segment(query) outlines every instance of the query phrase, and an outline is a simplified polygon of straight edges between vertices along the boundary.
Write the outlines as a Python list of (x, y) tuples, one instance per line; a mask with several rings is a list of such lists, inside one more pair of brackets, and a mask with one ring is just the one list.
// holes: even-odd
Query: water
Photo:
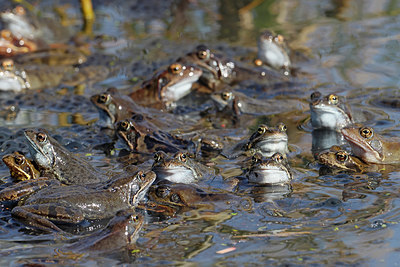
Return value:
[[(216, 1), (200, 0), (193, 1), (94, 1), (97, 19), (94, 25), (94, 35), (104, 34), (118, 40), (103, 49), (94, 48), (90, 63), (106, 65), (110, 71), (108, 78), (96, 84), (86, 84), (84, 90), (54, 88), (41, 91), (42, 98), (34, 98), (35, 92), (29, 92), (26, 96), (2, 95), (1, 99), (19, 99), (21, 110), (14, 121), (3, 121), (0, 129), (1, 155), (17, 150), (27, 151), (20, 130), (29, 127), (44, 127), (57, 136), (76, 153), (83, 155), (91, 153), (90, 162), (107, 170), (120, 170), (122, 166), (114, 156), (110, 158), (92, 147), (108, 140), (108, 136), (95, 127), (83, 125), (97, 118), (97, 112), (87, 98), (111, 85), (123, 89), (138, 85), (160, 67), (167, 65), (202, 43), (219, 50), (234, 60), (250, 65), (256, 54), (256, 39), (261, 29), (268, 28), (285, 35), (291, 47), (305, 55), (294, 62), (301, 71), (302, 86), (295, 90), (255, 91), (248, 88), (239, 88), (242, 93), (268, 97), (284, 94), (307, 100), (312, 91), (319, 90), (322, 94), (335, 93), (346, 97), (353, 110), (364, 111), (370, 115), (365, 123), (379, 132), (393, 136), (400, 136), (398, 109), (383, 105), (381, 99), (399, 99), (400, 2), (395, 0), (369, 1)], [(291, 159), (295, 178), (292, 183), (292, 190), (285, 189), (254, 193), (254, 188), (242, 187), (237, 194), (243, 199), (252, 196), (253, 209), (245, 210), (241, 203), (213, 210), (194, 209), (166, 218), (147, 216), (148, 222), (142, 229), (136, 250), (110, 255), (82, 252), (80, 256), (59, 252), (65, 250), (65, 242), (55, 235), (40, 235), (22, 230), (23, 226), (11, 218), (8, 210), (2, 211), (0, 223), (0, 264), (19, 265), (31, 263), (75, 265), (108, 265), (122, 263), (131, 263), (152, 265), (197, 263), (201, 265), (286, 264), (315, 264), (394, 265), (398, 262), (400, 209), (397, 197), (400, 184), (400, 175), (398, 171), (349, 175), (345, 174), (320, 176), (311, 152), (312, 136), (308, 120), (310, 111), (304, 109), (273, 116), (254, 118), (237, 128), (229, 128), (219, 133), (231, 138), (230, 146), (250, 135), (260, 122), (276, 123), (282, 121), (287, 124), (291, 150), (295, 151)], [(225, 178), (240, 174), (239, 162), (219, 158), (214, 160), (217, 172)], [(80, 27), (80, 15), (77, 1), (64, 7), (67, 14), (72, 18), (71, 31), (76, 32)], [(42, 16), (55, 16), (51, 7), (63, 5), (63, 1), (41, 1)], [(212, 181), (202, 182), (201, 187), (220, 188), (219, 177)], [(7, 179), (8, 171), (5, 166), (0, 165), (1, 176)], [(234, 251), (222, 254), (216, 252), (234, 246)]]

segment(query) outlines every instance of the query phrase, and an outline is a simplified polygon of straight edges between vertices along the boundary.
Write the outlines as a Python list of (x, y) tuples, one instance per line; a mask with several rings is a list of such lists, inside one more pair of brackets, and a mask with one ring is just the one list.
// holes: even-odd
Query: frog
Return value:
[(41, 30), (38, 25), (34, 18), (28, 13), (24, 7), (17, 5), (14, 9), (1, 12), (0, 15), (1, 20), (5, 23), (5, 28), (10, 30), (17, 38), (25, 38), (30, 40), (34, 40), (40, 37), (42, 34)]
[(345, 101), (345, 97), (339, 96), (335, 94), (330, 94), (323, 97), (321, 93), (316, 91), (311, 94), (310, 100), (311, 122), (312, 126), (314, 130), (319, 129), (326, 129), (338, 131), (340, 132), (341, 129), (350, 125), (354, 123), (353, 117), (351, 111), (349, 107)]
[(348, 151), (344, 150), (339, 146), (333, 146), (327, 151), (319, 154), (318, 159), (319, 163), (331, 168), (341, 169), (341, 170), (360, 173), (371, 170), (370, 165), (364, 162), (358, 158), (350, 154)]
[(250, 183), (266, 185), (283, 185), (288, 183), (292, 180), (293, 176), (286, 158), (283, 154), (277, 152), (269, 157), (265, 157), (259, 153), (254, 154), (251, 161), (250, 167), (245, 169), (244, 173), (249, 182)]
[(31, 88), (30, 87), (30, 81), (25, 71), (21, 70), (15, 68), (13, 59), (5, 59), (1, 61), (0, 68), (0, 91), (10, 91), (19, 92), (25, 89)]
[(112, 218), (119, 210), (134, 208), (145, 196), (149, 187), (157, 177), (153, 171), (143, 171), (141, 170), (134, 174), (124, 175), (117, 175), (108, 181), (97, 183), (82, 185), (61, 185), (47, 186), (20, 200), (17, 206), (12, 209), (11, 213), (13, 217), (22, 221), (30, 227), (44, 231), (51, 232), (64, 232), (58, 224), (78, 224), (87, 221), (106, 219)]
[(174, 207), (180, 209), (180, 211), (186, 210), (192, 208), (202, 208), (213, 209), (215, 204), (219, 202), (231, 203), (230, 202), (239, 199), (232, 194), (219, 192), (220, 193), (211, 193), (207, 192), (200, 188), (194, 185), (190, 184), (176, 183), (171, 183), (167, 182), (163, 183), (154, 184), (149, 190), (148, 195), (149, 201), (151, 201), (163, 205)]
[(21, 152), (15, 151), (14, 153), (5, 155), (2, 159), (5, 164), (9, 168), (11, 177), (16, 181), (22, 181), (31, 179), (35, 179), (39, 177), (40, 173), (30, 160), (24, 156)]
[[(251, 98), (242, 93), (229, 89), (225, 89), (211, 94), (211, 98), (215, 104), (218, 111), (226, 111), (236, 117), (238, 117), (243, 114), (256, 115), (266, 115), (275, 114), (283, 112), (286, 112), (291, 109), (297, 109), (301, 108), (302, 103), (298, 100), (294, 99), (287, 99), (278, 101), (275, 99), (264, 99), (262, 100)], [(281, 103), (284, 101), (284, 104)]]
[(192, 64), (201, 68), (202, 72), (200, 79), (200, 81), (210, 88), (214, 90), (218, 88), (224, 84), (230, 84), (236, 79), (236, 75), (235, 64), (233, 61), (226, 59), (222, 56), (214, 53), (205, 45), (200, 45), (195, 48), (195, 50), (178, 59), (177, 62), (187, 63)]
[(29, 150), (32, 158), (39, 168), (42, 176), (48, 176), (57, 179), (63, 183), (68, 185), (73, 184), (86, 184), (99, 182), (107, 180), (109, 178), (100, 172), (83, 159), (74, 155), (48, 134), (46, 130), (42, 129), (35, 130), (31, 129), (24, 130), (24, 135), (26, 138)]
[[(163, 113), (155, 109), (151, 109), (139, 106), (138, 104), (131, 99), (120, 93), (118, 89), (114, 87), (110, 87), (104, 93), (92, 95), (90, 99), (99, 112), (99, 119), (97, 123), (101, 128), (115, 129), (116, 122), (135, 117), (136, 119), (143, 116), (143, 119), (149, 121), (158, 127), (167, 128), (177, 128), (180, 123), (176, 116), (172, 116), (168, 113)], [(157, 117), (162, 117), (162, 119), (158, 119)]]
[(264, 124), (259, 125), (258, 129), (251, 135), (248, 141), (242, 148), (242, 150), (249, 151), (253, 154), (257, 152), (262, 154), (263, 156), (268, 157), (272, 156), (276, 151), (286, 156), (289, 152), (288, 145), (288, 137), (286, 133), (287, 128), (284, 123), (278, 123), (275, 127), (271, 127)]
[(0, 31), (0, 55), (3, 57), (14, 57), (14, 56), (28, 53), (38, 50), (37, 45), (35, 42), (28, 40), (24, 38), (19, 38), (12, 34), (12, 32), (4, 29)]
[(130, 151), (146, 154), (152, 154), (158, 151), (163, 151), (169, 153), (175, 153), (182, 149), (190, 149), (194, 146), (193, 142), (186, 140), (162, 130), (150, 122), (145, 120), (141, 117), (134, 116), (133, 118), (121, 121), (117, 123), (117, 134), (124, 143), (129, 147)]
[(193, 155), (185, 151), (179, 151), (171, 156), (162, 151), (160, 151), (154, 154), (154, 161), (152, 166), (152, 170), (157, 174), (157, 180), (167, 180), (171, 182), (179, 183), (190, 184), (197, 182), (202, 178), (210, 173), (207, 167), (201, 164), (195, 160)]
[(290, 55), (290, 51), (285, 39), (282, 35), (276, 34), (269, 30), (265, 30), (258, 39), (258, 57), (256, 60), (256, 65), (260, 65), (259, 61), (277, 70), (282, 70), (283, 74), (287, 76), (291, 74), (291, 70), (292, 64), (289, 55)]
[(177, 62), (171, 64), (165, 69), (158, 72), (149, 80), (145, 81), (142, 85), (140, 89), (133, 91), (129, 95), (133, 100), (141, 105), (155, 107), (169, 108), (173, 108), (175, 102), (187, 95), (191, 92), (193, 83), (194, 83), (199, 79), (202, 74), (202, 70), (194, 66), (178, 63)]
[(358, 124), (356, 124), (342, 129), (341, 132), (346, 140), (350, 145), (355, 156), (359, 157), (362, 160), (367, 163), (382, 164), (396, 164), (400, 163), (400, 158), (398, 155), (400, 147), (400, 140), (396, 138), (391, 137), (387, 138), (375, 132), (373, 128), (365, 126)]
[(71, 240), (72, 243), (65, 247), (63, 251), (69, 250), (88, 253), (88, 251), (100, 253), (108, 253), (120, 250), (125, 248), (130, 249), (134, 246), (139, 236), (139, 233), (144, 223), (144, 217), (142, 214), (138, 213), (131, 209), (122, 209), (124, 210), (117, 211), (114, 217), (109, 221), (105, 227), (78, 239)]

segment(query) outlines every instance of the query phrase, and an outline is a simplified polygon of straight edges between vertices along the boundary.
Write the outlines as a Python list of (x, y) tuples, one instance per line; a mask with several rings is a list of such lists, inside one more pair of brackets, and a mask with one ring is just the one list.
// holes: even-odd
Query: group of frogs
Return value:
[[(29, 227), (44, 231), (65, 233), (68, 226), (85, 224), (112, 218), (106, 227), (70, 246), (81, 249), (104, 249), (115, 244), (116, 236), (128, 244), (134, 243), (144, 220), (140, 210), (172, 214), (183, 208), (191, 208), (221, 200), (228, 201), (235, 199), (233, 192), (244, 183), (266, 186), (289, 186), (293, 176), (289, 166), (291, 152), (288, 147), (287, 126), (281, 122), (273, 126), (262, 124), (244, 140), (233, 147), (225, 147), (224, 138), (204, 129), (204, 122), (210, 120), (209, 116), (228, 114), (234, 122), (246, 115), (252, 116), (278, 114), (290, 107), (297, 107), (304, 104), (297, 99), (284, 99), (290, 104), (284, 105), (272, 99), (260, 101), (232, 89), (232, 85), (239, 84), (245, 80), (255, 80), (263, 83), (290, 82), (297, 73), (291, 62), (290, 51), (283, 37), (266, 30), (258, 39), (258, 52), (255, 66), (249, 67), (218, 54), (206, 46), (200, 45), (165, 68), (160, 70), (140, 86), (127, 91), (110, 88), (102, 93), (91, 96), (90, 100), (99, 112), (99, 118), (94, 127), (108, 131), (112, 150), (117, 142), (124, 146), (120, 158), (138, 167), (113, 174), (103, 172), (64, 147), (44, 129), (26, 129), (24, 135), (29, 149), (30, 159), (18, 151), (3, 157), (4, 162), (10, 170), (10, 175), (16, 182), (0, 191), (0, 201), (12, 203), (11, 215)], [(79, 47), (55, 44), (42, 44), (41, 36), (34, 36), (35, 28), (25, 31), (34, 24), (24, 24), (26, 12), (20, 6), (13, 10), (1, 13), (0, 17), (8, 27), (1, 32), (0, 53), (2, 57), (0, 77), (0, 90), (18, 92), (25, 89), (54, 87), (61, 83), (68, 84), (68, 79), (74, 82), (82, 82), (75, 75), (79, 65), (86, 61), (87, 51)], [(311, 112), (311, 123), (313, 130), (313, 153), (321, 164), (347, 171), (362, 172), (379, 169), (383, 164), (398, 164), (397, 151), (400, 142), (386, 140), (371, 128), (356, 124), (343, 98), (334, 94), (323, 96), (318, 92), (314, 92), (309, 103)], [(216, 158), (235, 159), (240, 158), (243, 163), (241, 178), (226, 179), (226, 192), (208, 192), (195, 184), (215, 176), (206, 159), (210, 153)], [(181, 100), (192, 97), (195, 104), (205, 98), (213, 103), (212, 108), (200, 111), (199, 119), (189, 123), (196, 126), (184, 131), (189, 118), (175, 114)], [(340, 148), (345, 139), (352, 148), (352, 153)]]

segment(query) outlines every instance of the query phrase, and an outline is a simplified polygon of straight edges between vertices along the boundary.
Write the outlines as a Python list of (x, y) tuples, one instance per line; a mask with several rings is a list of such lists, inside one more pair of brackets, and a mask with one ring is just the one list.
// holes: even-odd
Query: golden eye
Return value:
[(265, 126), (260, 126), (257, 131), (259, 134), (263, 134), (267, 131), (267, 127)]
[(156, 195), (157, 197), (164, 198), (168, 196), (170, 192), (170, 191), (169, 187), (165, 186), (159, 186), (156, 190)]
[(328, 96), (329, 102), (329, 103), (334, 105), (338, 104), (339, 99), (337, 95), (331, 94)]
[(206, 50), (199, 50), (197, 53), (198, 58), (201, 59), (206, 59), (208, 56), (208, 51)]
[(284, 158), (282, 154), (280, 153), (275, 153), (272, 157), (272, 159), (279, 163), (283, 161)]
[(182, 69), (182, 65), (178, 63), (173, 63), (175, 64), (172, 64), (169, 66), (169, 70), (171, 73), (176, 74), (180, 73)]
[(286, 132), (287, 130), (287, 126), (283, 123), (279, 123), (277, 126), (278, 130), (281, 132)]
[(25, 157), (18, 155), (20, 156), (16, 156), (15, 158), (15, 162), (17, 165), (21, 165), (24, 164), (25, 158)]
[(40, 132), (37, 134), (37, 141), (41, 143), (46, 141), (47, 137), (48, 136), (44, 133)]
[(4, 60), (2, 63), (2, 67), (4, 70), (8, 70), (9, 71), (13, 70), (14, 66), (14, 63), (12, 59), (6, 59), (8, 60)]
[(119, 124), (119, 128), (122, 130), (126, 131), (130, 128), (130, 124), (129, 121), (125, 120), (126, 121), (121, 121)]
[(99, 97), (99, 103), (107, 104), (111, 98), (110, 94), (101, 94)]
[(225, 101), (230, 99), (232, 95), (232, 92), (222, 92), (221, 95), (222, 99), (225, 100)]
[(179, 153), (177, 156), (178, 159), (183, 162), (186, 162), (187, 158), (187, 154), (185, 153)]
[(344, 151), (340, 151), (336, 153), (336, 159), (341, 162), (344, 162), (348, 160), (348, 154)]
[(178, 196), (180, 195), (173, 193), (175, 194), (172, 194), (170, 198), (171, 202), (178, 203), (182, 202), (181, 201), (180, 197)]
[(373, 135), (373, 129), (368, 127), (362, 127), (364, 128), (360, 128), (359, 132), (362, 137), (368, 139), (372, 137)]

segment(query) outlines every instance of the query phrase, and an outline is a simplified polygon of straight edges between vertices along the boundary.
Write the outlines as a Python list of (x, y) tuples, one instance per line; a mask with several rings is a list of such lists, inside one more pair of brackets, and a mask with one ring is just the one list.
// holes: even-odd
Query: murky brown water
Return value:
[[(279, 102), (287, 96), (303, 99), (305, 104), (312, 91), (318, 90), (325, 94), (333, 92), (347, 97), (349, 104), (355, 112), (365, 111), (368, 115), (365, 124), (392, 136), (399, 136), (399, 109), (382, 105), (381, 99), (400, 98), (399, 85), (399, 72), (400, 2), (395, 0), (379, 1), (294, 1), (231, 1), (230, 0), (177, 1), (113, 1), (109, 3), (94, 1), (97, 19), (94, 28), (94, 35), (104, 34), (116, 38), (116, 42), (104, 49), (93, 48), (93, 53), (87, 65), (106, 65), (110, 72), (107, 78), (95, 84), (85, 84), (82, 90), (70, 87), (66, 89), (54, 88), (18, 95), (1, 93), (2, 103), (17, 101), (21, 109), (16, 119), (11, 121), (2, 120), (0, 131), (0, 157), (15, 150), (27, 151), (21, 130), (30, 127), (43, 127), (59, 138), (71, 150), (84, 156), (91, 153), (90, 162), (105, 170), (120, 170), (122, 166), (116, 157), (108, 157), (92, 147), (109, 141), (109, 137), (94, 126), (84, 124), (97, 118), (99, 114), (89, 100), (90, 96), (111, 86), (127, 89), (150, 77), (154, 71), (190, 51), (199, 44), (206, 44), (239, 62), (250, 64), (256, 53), (256, 39), (261, 29), (268, 28), (283, 34), (289, 41), (291, 47), (306, 56), (294, 61), (302, 73), (298, 87), (260, 91), (263, 86), (241, 87), (240, 91), (249, 95), (268, 98), (279, 97)], [(305, 108), (278, 115), (258, 117), (253, 116), (243, 124), (219, 133), (233, 138), (228, 147), (245, 138), (262, 122), (275, 123), (282, 121), (288, 125), (289, 144), (293, 153), (291, 163), (295, 174), (291, 191), (283, 189), (277, 192), (254, 192), (255, 188), (242, 188), (237, 193), (244, 200), (252, 196), (253, 207), (249, 212), (239, 204), (210, 211), (192, 210), (167, 218), (147, 216), (148, 223), (143, 227), (136, 250), (119, 255), (103, 256), (85, 252), (77, 258), (61, 251), (65, 245), (57, 235), (37, 235), (26, 230), (5, 211), (0, 216), (0, 264), (20, 265), (26, 263), (94, 265), (109, 265), (123, 262), (150, 265), (196, 263), (203, 265), (258, 264), (379, 264), (394, 265), (398, 262), (400, 245), (397, 234), (400, 215), (398, 196), (400, 185), (400, 173), (396, 171), (355, 175), (342, 174), (320, 176), (318, 165), (311, 154), (312, 136), (308, 119), (310, 115), (306, 104)], [(239, 162), (220, 157), (213, 160), (218, 175), (214, 180), (202, 182), (204, 188), (218, 188), (220, 178), (240, 174)], [(72, 32), (80, 29), (78, 2), (65, 5), (66, 13), (72, 18)], [(64, 5), (62, 1), (41, 1), (42, 16), (54, 16), (51, 7)], [(5, 166), (1, 165), (0, 174), (6, 180), (9, 174)], [(223, 255), (215, 253), (230, 246), (236, 249)], [(355, 198), (343, 197), (354, 192)], [(352, 182), (359, 182), (357, 186), (349, 187)]]

